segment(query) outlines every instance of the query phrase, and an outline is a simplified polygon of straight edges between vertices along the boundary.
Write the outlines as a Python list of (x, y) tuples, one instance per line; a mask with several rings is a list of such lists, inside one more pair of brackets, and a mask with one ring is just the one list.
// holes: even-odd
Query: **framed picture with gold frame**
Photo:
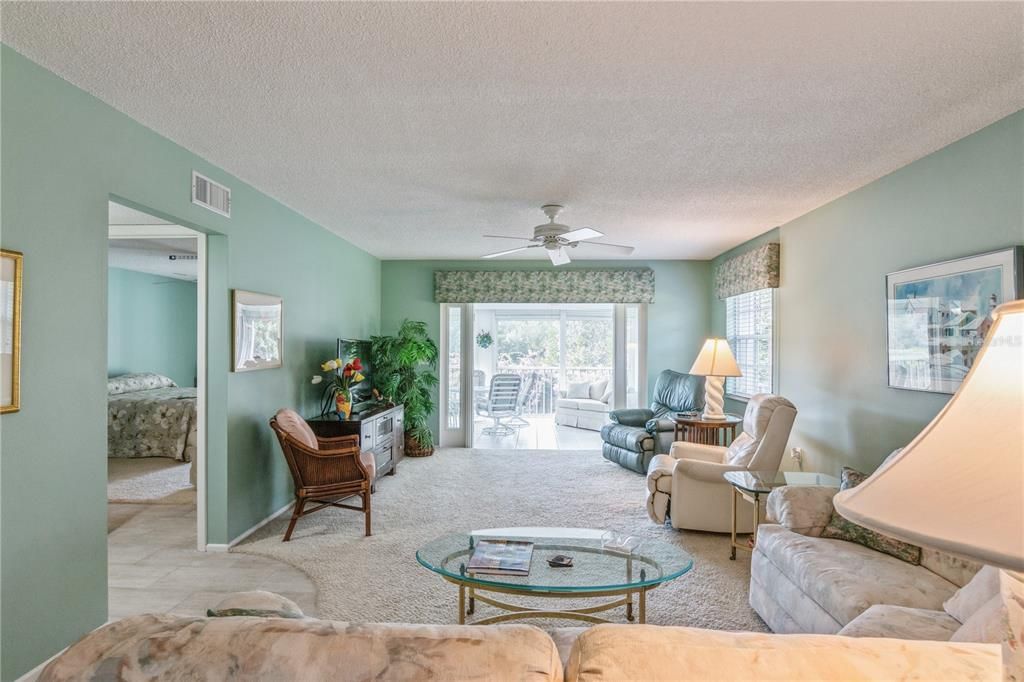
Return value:
[(0, 413), (17, 412), (20, 408), (20, 372), (23, 260), (23, 253), (0, 249), (0, 377), (2, 381), (0, 388)]

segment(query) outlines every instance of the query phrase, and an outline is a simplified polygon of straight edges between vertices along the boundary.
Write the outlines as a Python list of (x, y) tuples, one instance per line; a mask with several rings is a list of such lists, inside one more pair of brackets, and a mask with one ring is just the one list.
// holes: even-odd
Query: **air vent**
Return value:
[(192, 171), (192, 202), (219, 214), (230, 217), (231, 213), (231, 190), (194, 171)]

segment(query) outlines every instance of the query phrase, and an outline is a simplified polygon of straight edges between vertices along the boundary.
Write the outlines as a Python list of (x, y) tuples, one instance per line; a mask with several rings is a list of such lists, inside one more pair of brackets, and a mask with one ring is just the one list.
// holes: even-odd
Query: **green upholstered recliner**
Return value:
[(601, 429), (603, 457), (639, 473), (646, 473), (649, 464), (654, 455), (668, 453), (674, 438), (675, 413), (693, 410), (702, 410), (704, 406), (704, 378), (665, 369), (657, 378), (650, 409), (639, 408), (616, 410), (610, 413), (611, 422)]

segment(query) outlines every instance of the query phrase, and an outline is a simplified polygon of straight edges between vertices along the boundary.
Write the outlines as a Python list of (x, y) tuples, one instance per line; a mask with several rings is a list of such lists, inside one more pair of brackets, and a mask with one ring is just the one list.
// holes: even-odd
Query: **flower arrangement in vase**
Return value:
[[(331, 401), (336, 411), (341, 419), (346, 420), (350, 417), (352, 409), (352, 401), (351, 390), (352, 386), (365, 380), (365, 376), (361, 372), (363, 368), (360, 358), (356, 357), (346, 364), (341, 358), (329, 360), (321, 364), (321, 372), (328, 373), (330, 381), (324, 391), (321, 414), (326, 415), (330, 410)], [(321, 383), (324, 377), (318, 374), (313, 376), (312, 381), (314, 385)]]

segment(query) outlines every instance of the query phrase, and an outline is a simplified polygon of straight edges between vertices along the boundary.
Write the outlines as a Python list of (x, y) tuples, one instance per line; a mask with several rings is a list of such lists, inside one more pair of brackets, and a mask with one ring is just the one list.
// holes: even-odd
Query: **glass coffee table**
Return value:
[[(809, 472), (771, 471), (744, 471), (728, 471), (722, 475), (732, 487), (731, 544), (730, 559), (735, 561), (737, 548), (751, 551), (756, 540), (757, 528), (760, 522), (761, 496), (769, 494), (774, 488), (785, 486), (820, 486), (839, 487), (840, 480), (827, 474)], [(740, 496), (754, 504), (754, 523), (750, 546), (737, 543), (737, 504)]]
[[(664, 583), (684, 575), (693, 567), (693, 559), (689, 554), (670, 544), (646, 539), (629, 552), (605, 547), (606, 531), (589, 529), (528, 527), (488, 529), (464, 534), (450, 534), (434, 540), (417, 551), (417, 562), (458, 587), (458, 622), (464, 625), (467, 616), (473, 616), (477, 600), (507, 612), (480, 619), (473, 624), (488, 624), (528, 618), (550, 618), (579, 620), (598, 623), (611, 622), (594, 614), (625, 605), (627, 621), (645, 623), (647, 593)], [(476, 543), (483, 539), (511, 539), (533, 542), (533, 551), (529, 573), (525, 576), (475, 574), (467, 569)], [(591, 606), (567, 609), (535, 608), (504, 602), (492, 597), (491, 593), (530, 597), (587, 599), (598, 598), (604, 600)], [(573, 567), (549, 567), (548, 559), (559, 554), (573, 556)], [(634, 618), (634, 598), (637, 602), (638, 614)]]

